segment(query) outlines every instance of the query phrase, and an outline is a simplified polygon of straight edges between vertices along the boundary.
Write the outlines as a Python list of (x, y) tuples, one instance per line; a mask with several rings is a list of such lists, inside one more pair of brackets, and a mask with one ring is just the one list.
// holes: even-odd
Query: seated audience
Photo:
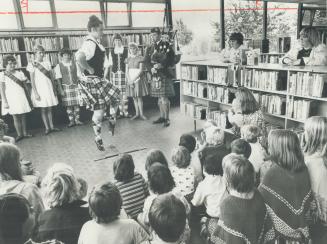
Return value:
[(142, 175), (134, 171), (135, 167), (133, 159), (131, 155), (127, 154), (122, 154), (114, 163), (113, 168), (115, 180), (113, 183), (115, 184), (120, 192), (122, 199), (123, 203), (123, 207), (126, 213), (132, 218), (137, 218), (137, 215), (141, 213), (143, 208), (145, 199), (149, 194), (147, 185)]
[[(8, 193), (0, 196), (0, 243), (5, 244), (38, 244), (31, 240), (36, 224), (34, 213), (33, 209), (31, 205), (25, 197), (19, 194), (13, 193)], [(55, 240), (51, 240), (47, 241), (41, 243), (43, 244), (64, 244), (60, 242)]]
[(214, 157), (217, 163), (221, 164), (224, 157), (230, 153), (230, 152), (226, 147), (224, 137), (225, 137), (224, 132), (223, 130), (215, 126), (210, 126), (210, 127), (204, 130), (204, 132), (206, 140), (203, 146), (198, 150), (198, 154), (201, 164), (202, 168), (204, 163), (205, 162), (207, 157)]
[(279, 129), (271, 131), (268, 138), (268, 150), (272, 163), (272, 167), (266, 172), (258, 189), (264, 198), (269, 214), (271, 217), (276, 231), (283, 240), (297, 241), (301, 243), (307, 243), (309, 239), (309, 228), (307, 219), (310, 217), (310, 206), (313, 202), (313, 195), (311, 189), (309, 174), (304, 162), (304, 158), (297, 135), (293, 131)]
[(9, 143), (1, 143), (0, 146), (0, 195), (8, 193), (15, 193), (23, 195), (29, 202), (33, 207), (36, 219), (37, 219), (39, 215), (44, 209), (44, 205), (41, 196), (40, 192), (36, 185), (23, 181), (22, 172), (20, 162), (20, 152), (18, 148), (14, 145)]
[(255, 172), (253, 166), (245, 157), (238, 155), (232, 155), (228, 160), (226, 170), (224, 173), (224, 177), (230, 194), (222, 201), (220, 218), (214, 232), (211, 236), (211, 241), (214, 243), (229, 243), (233, 244), (256, 243), (274, 243), (275, 235), (274, 229), (263, 199), (259, 192), (255, 189)]
[[(190, 206), (184, 196), (174, 190), (175, 187), (175, 183), (170, 171), (167, 167), (159, 163), (154, 163), (148, 170), (148, 175), (150, 195), (145, 201), (143, 211), (138, 217), (138, 222), (146, 229), (150, 231), (149, 214), (150, 208), (153, 202), (156, 197), (165, 193), (171, 193), (181, 200), (185, 206), (187, 217), (190, 213)], [(189, 239), (189, 231), (187, 231), (184, 237), (184, 241)], [(188, 225), (187, 223), (187, 228), (189, 228)]]
[(315, 214), (317, 221), (311, 229), (311, 235), (313, 244), (318, 243), (325, 243), (327, 239), (327, 169), (327, 117), (314, 116), (306, 120), (304, 128), (304, 152), (305, 162), (307, 166), (309, 173), (311, 184), (311, 188), (313, 192), (315, 199), (317, 203), (317, 208)]
[(154, 237), (152, 242), (151, 240), (151, 244), (183, 243), (183, 238), (187, 221), (187, 217), (185, 207), (183, 203), (177, 198), (172, 194), (163, 194), (157, 197), (153, 202), (150, 209), (149, 214), (149, 219), (150, 225), (154, 232)]
[(195, 189), (195, 179), (193, 166), (192, 168), (190, 164), (191, 158), (191, 156), (189, 152), (185, 147), (181, 146), (179, 146), (173, 150), (172, 157), (173, 166), (170, 167), (170, 170), (175, 182), (176, 186), (175, 191), (181, 193), (184, 197), (189, 196), (193, 194)]
[(236, 139), (232, 141), (231, 146), (231, 153), (234, 154), (241, 155), (248, 159), (250, 156), (252, 152), (251, 146), (250, 145), (246, 140), (242, 139)]
[(263, 163), (267, 157), (266, 151), (265, 150), (259, 142), (258, 139), (260, 135), (260, 130), (257, 126), (251, 125), (246, 125), (241, 128), (241, 132), (242, 138), (246, 140), (249, 144), (251, 148), (251, 152), (250, 157), (248, 157), (249, 160), (252, 164), (253, 165), (256, 172), (257, 174), (259, 171), (260, 167)]
[(197, 155), (195, 151), (197, 144), (196, 138), (190, 134), (184, 134), (180, 137), (179, 146), (183, 146), (186, 147), (191, 155), (191, 166), (192, 166), (194, 170), (196, 184), (197, 183), (201, 181), (202, 181), (203, 177), (202, 168)]
[(47, 175), (45, 176), (45, 180), (42, 184), (42, 191), (44, 194), (44, 198), (45, 202), (50, 209), (40, 214), (39, 219), (37, 235), (37, 241), (44, 241), (50, 239), (56, 239), (61, 241), (66, 244), (73, 244), (77, 243), (80, 231), (85, 222), (91, 219), (87, 207), (82, 207), (87, 203), (81, 199), (80, 188), (78, 180), (68, 165), (59, 170), (58, 165), (55, 165), (56, 170), (50, 168)]
[(145, 165), (145, 170), (148, 171), (148, 170), (152, 164), (156, 163), (160, 163), (168, 167), (168, 162), (162, 151), (157, 149), (152, 149), (147, 153)]
[(321, 38), (318, 30), (314, 27), (306, 27), (301, 30), (300, 35), (300, 39), (298, 45), (295, 45), (281, 60), (282, 64), (295, 65), (327, 65), (327, 49), (326, 45), (321, 42)]
[(142, 227), (133, 219), (120, 219), (120, 214), (122, 206), (122, 200), (118, 188), (112, 183), (109, 182), (102, 185), (95, 186), (90, 194), (89, 201), (89, 209), (92, 219), (84, 224), (80, 233), (78, 244), (122, 244), (141, 243), (149, 239), (148, 235)]
[(234, 126), (235, 134), (240, 135), (240, 128), (245, 125), (255, 125), (259, 127), (262, 132), (265, 132), (264, 127), (264, 118), (258, 103), (250, 90), (244, 87), (238, 87), (235, 95), (236, 97), (232, 103), (232, 108), (233, 109), (229, 110), (228, 117), (229, 122)]

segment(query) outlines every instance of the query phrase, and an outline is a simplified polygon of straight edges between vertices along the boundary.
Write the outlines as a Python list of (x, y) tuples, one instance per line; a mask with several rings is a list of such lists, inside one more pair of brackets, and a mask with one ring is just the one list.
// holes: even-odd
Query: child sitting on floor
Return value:
[(147, 172), (148, 170), (152, 164), (157, 163), (159, 163), (167, 167), (168, 167), (168, 162), (165, 156), (161, 150), (157, 149), (153, 149), (149, 151), (146, 156), (145, 169)]
[(183, 203), (177, 198), (172, 194), (164, 194), (157, 197), (153, 202), (150, 209), (149, 216), (150, 225), (154, 231), (154, 237), (152, 242), (151, 240), (151, 244), (182, 243), (185, 230), (185, 227), (187, 223), (187, 217), (185, 207)]
[(236, 139), (232, 141), (231, 146), (231, 153), (225, 156), (222, 163), (223, 167), (224, 170), (226, 166), (225, 165), (228, 158), (229, 157), (233, 155), (241, 155), (248, 159), (250, 157), (251, 153), (251, 147), (249, 143), (246, 140), (242, 139)]
[(233, 155), (228, 158), (227, 166), (224, 173), (224, 177), (226, 181), (229, 194), (221, 203), (221, 210), (220, 218), (211, 237), (211, 243), (231, 243), (235, 244), (248, 243), (274, 243), (275, 233), (272, 223), (267, 211), (263, 198), (255, 187), (255, 172), (253, 166), (245, 157), (237, 155)]
[(194, 170), (192, 166), (190, 165), (191, 157), (190, 153), (189, 152), (185, 147), (181, 146), (179, 146), (173, 150), (172, 156), (172, 160), (174, 164), (174, 165), (170, 167), (170, 170), (175, 182), (176, 186), (174, 190), (180, 193), (187, 198), (192, 197), (190, 196), (194, 193), (195, 187), (195, 181)]
[(252, 125), (246, 125), (241, 128), (241, 136), (250, 144), (251, 148), (251, 154), (249, 158), (248, 158), (254, 167), (254, 168), (257, 174), (258, 173), (261, 165), (262, 165), (265, 160), (267, 156), (267, 154), (265, 150), (259, 142), (260, 131), (259, 127)]
[(4, 135), (6, 134), (8, 130), (8, 126), (1, 118), (0, 120), (0, 143), (2, 142), (6, 142), (10, 143), (15, 144), (15, 139), (12, 137)]
[(92, 219), (84, 224), (80, 233), (78, 244), (106, 244), (129, 243), (141, 243), (149, 239), (148, 235), (140, 225), (135, 221), (131, 219), (123, 219), (119, 218), (122, 206), (122, 200), (118, 188), (112, 183), (109, 182), (102, 185), (95, 186), (90, 195), (89, 200), (89, 208)]
[(40, 172), (35, 169), (31, 161), (27, 160), (21, 160), (20, 163), (24, 181), (27, 182), (37, 185), (39, 188), (41, 184), (41, 177)]
[(148, 190), (147, 185), (142, 175), (134, 171), (135, 167), (133, 159), (131, 155), (127, 154), (122, 154), (114, 163), (113, 168), (115, 180), (114, 183), (119, 190), (123, 201), (123, 207), (127, 214), (132, 218), (137, 218), (137, 215), (141, 213), (143, 208), (145, 199), (149, 194)]

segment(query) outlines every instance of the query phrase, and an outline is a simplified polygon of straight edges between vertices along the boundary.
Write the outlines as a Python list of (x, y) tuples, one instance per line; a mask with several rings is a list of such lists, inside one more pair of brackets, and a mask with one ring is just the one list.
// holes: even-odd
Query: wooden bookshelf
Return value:
[[(210, 111), (218, 111), (223, 112), (230, 109), (232, 97), (215, 99), (215, 94), (211, 94), (211, 87), (217, 87), (217, 96), (230, 96), (229, 92), (224, 93), (225, 89), (233, 93), (237, 86), (244, 86), (252, 91), (262, 107), (265, 118), (269, 123), (285, 128), (293, 129), (302, 127), (306, 118), (315, 115), (327, 116), (327, 67), (323, 66), (307, 66), (303, 67), (295, 66), (288, 66), (277, 64), (260, 64), (256, 66), (237, 66), (237, 69), (231, 64), (222, 63), (217, 60), (203, 60), (199, 61), (181, 62), (181, 78), (180, 95), (181, 112), (196, 121), (201, 120), (191, 111), (199, 106), (206, 107), (208, 111), (207, 118), (210, 118)], [(275, 87), (275, 89), (267, 89), (267, 87)], [(220, 100), (229, 100), (227, 103)], [(255, 77), (255, 75), (260, 75), (260, 77)], [(189, 107), (189, 111), (184, 110)]]

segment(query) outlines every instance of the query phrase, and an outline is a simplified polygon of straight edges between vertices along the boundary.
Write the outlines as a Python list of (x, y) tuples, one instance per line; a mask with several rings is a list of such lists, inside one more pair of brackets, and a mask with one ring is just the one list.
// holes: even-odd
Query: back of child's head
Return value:
[(260, 134), (260, 128), (258, 126), (252, 125), (245, 125), (241, 127), (241, 134), (242, 138), (246, 140), (247, 142), (252, 143), (256, 143)]
[(148, 176), (149, 187), (152, 192), (156, 194), (161, 194), (169, 192), (175, 187), (175, 183), (170, 171), (168, 167), (159, 163), (153, 163), (148, 170), (147, 174)]
[(155, 149), (152, 149), (147, 153), (145, 165), (146, 172), (152, 164), (156, 163), (160, 163), (168, 167), (168, 163), (166, 158), (161, 150)]
[(78, 191), (79, 199), (82, 199), (86, 197), (88, 189), (88, 185), (86, 181), (85, 180), (81, 178), (77, 178), (77, 180), (79, 184), (79, 189)]
[(224, 130), (221, 129), (221, 128), (214, 126), (213, 126), (206, 128), (204, 131), (206, 139), (206, 142), (210, 145), (217, 146), (215, 145), (223, 144), (224, 142), (225, 137)]
[(217, 158), (215, 154), (211, 155), (208, 155), (203, 159), (204, 163), (203, 165), (204, 169), (205, 172), (210, 175), (214, 175), (218, 176), (218, 175), (222, 176), (223, 174), (222, 162), (219, 162), (219, 160), (217, 160)]
[(190, 165), (191, 157), (190, 153), (187, 148), (183, 147), (185, 146), (180, 146), (174, 149), (173, 148), (172, 155), (172, 160), (175, 165), (179, 168), (186, 168)]
[(0, 177), (3, 177), (8, 178), (9, 176), (9, 179), (14, 180), (22, 181), (22, 174), (20, 162), (20, 152), (17, 146), (10, 143), (1, 143), (0, 146)]
[(319, 116), (314, 116), (309, 118), (308, 118), (305, 123), (304, 130), (305, 128), (304, 135), (304, 153), (311, 155), (315, 153), (317, 153), (324, 158), (324, 161), (327, 168), (327, 117)]
[(235, 155), (229, 155), (226, 159), (225, 170), (224, 175), (226, 180), (227, 186), (231, 189), (236, 191), (240, 193), (248, 193), (252, 192), (255, 186), (255, 171), (253, 165), (243, 156), (233, 154)]
[(109, 223), (115, 220), (119, 217), (122, 206), (122, 199), (120, 193), (118, 189), (113, 183), (107, 182), (107, 183), (100, 185), (94, 187), (90, 194), (89, 201), (89, 208), (90, 214), (94, 220), (98, 223)]
[(119, 156), (117, 160), (116, 159), (113, 166), (114, 176), (117, 181), (119, 181), (126, 182), (134, 177), (134, 171), (135, 167), (133, 159), (131, 155), (129, 154), (121, 154), (123, 155)]
[(196, 147), (196, 141), (195, 137), (190, 134), (184, 134), (180, 137), (179, 146), (183, 146), (188, 149), (191, 154), (195, 149)]
[(281, 129), (271, 130), (268, 136), (268, 150), (270, 158), (273, 162), (285, 169), (293, 172), (297, 172), (301, 171), (306, 167), (304, 162), (304, 158), (303, 154), (298, 137), (295, 133), (289, 130)]
[(231, 144), (231, 152), (239, 155), (243, 155), (244, 157), (249, 158), (251, 154), (251, 146), (246, 140), (242, 139), (235, 139)]
[(150, 209), (149, 214), (149, 219), (150, 225), (155, 232), (162, 241), (169, 242), (177, 242), (182, 236), (184, 232), (186, 223), (186, 212), (185, 207), (181, 200), (180, 200), (173, 195), (168, 193), (169, 194), (164, 194), (157, 197), (153, 202)]

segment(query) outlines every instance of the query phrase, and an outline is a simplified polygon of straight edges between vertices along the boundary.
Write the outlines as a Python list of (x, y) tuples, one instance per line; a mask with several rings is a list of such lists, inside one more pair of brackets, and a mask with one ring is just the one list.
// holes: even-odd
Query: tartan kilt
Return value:
[(86, 105), (86, 108), (93, 111), (98, 110), (105, 109), (110, 106), (117, 107), (120, 102), (120, 90), (115, 86), (111, 83), (101, 78), (97, 77), (90, 76), (88, 77), (82, 77), (79, 82), (78, 86), (81, 92), (81, 97), (83, 101)]
[(126, 93), (126, 78), (125, 73), (121, 71), (116, 71), (118, 72), (111, 72), (110, 81), (111, 79), (112, 84), (118, 88), (121, 92), (122, 96), (123, 95)]
[(159, 74), (159, 76), (161, 79), (161, 85), (159, 89), (155, 87), (153, 78), (152, 76), (151, 85), (151, 96), (154, 97), (171, 97), (175, 96), (175, 93), (172, 79), (163, 74)]
[(70, 106), (76, 106), (80, 105), (83, 106), (83, 101), (82, 103), (80, 92), (77, 85), (74, 84), (70, 85), (63, 85), (64, 94), (62, 96), (62, 102), (63, 106), (67, 107)]

